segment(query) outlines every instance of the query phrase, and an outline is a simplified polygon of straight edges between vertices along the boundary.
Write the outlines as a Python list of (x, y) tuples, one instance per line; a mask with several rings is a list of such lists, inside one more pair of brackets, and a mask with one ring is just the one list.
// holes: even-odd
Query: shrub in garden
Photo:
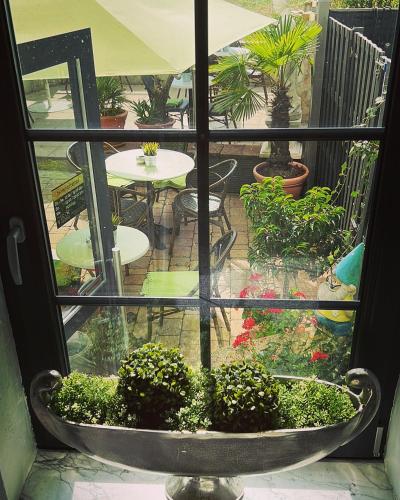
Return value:
[[(292, 332), (300, 328), (303, 330), (311, 325), (311, 315), (309, 311), (305, 310), (286, 310), (279, 308), (252, 308), (250, 309), (244, 309), (242, 316), (244, 320), (242, 326), (244, 331), (236, 337), (232, 345), (234, 347), (241, 345), (249, 345), (251, 339)], [(240, 292), (240, 298), (248, 297), (255, 298), (278, 299), (278, 295), (273, 289), (269, 289), (263, 282), (263, 275), (254, 272), (250, 277), (250, 284)], [(289, 294), (289, 298), (297, 300), (301, 300), (307, 298), (303, 292), (296, 290), (290, 290)]]
[(290, 382), (286, 384), (279, 384), (279, 405), (280, 427), (285, 428), (293, 428), (316, 427), (334, 424), (349, 419), (355, 414), (355, 410), (351, 401), (347, 393), (343, 390), (311, 380), (311, 381)]
[(320, 265), (324, 268), (329, 265), (329, 257), (339, 255), (348, 249), (350, 233), (340, 228), (340, 221), (345, 211), (343, 207), (335, 205), (332, 201), (332, 191), (326, 187), (314, 187), (306, 192), (303, 198), (297, 200), (284, 192), (282, 177), (265, 178), (263, 183), (244, 184), (241, 188), (240, 195), (255, 236), (249, 250), (249, 259), (251, 264), (256, 264), (263, 267), (274, 258), (282, 259), (284, 269), (297, 269), (299, 259), (306, 260)]
[(259, 363), (236, 362), (229, 365), (223, 365), (219, 368), (212, 370), (211, 374), (212, 408), (212, 426), (214, 430), (229, 432), (255, 432), (274, 428), (276, 424), (278, 403), (278, 386), (265, 367)]
[(68, 377), (63, 378), (61, 387), (54, 392), (50, 402), (50, 406), (61, 418), (79, 423), (113, 425), (119, 425), (131, 427), (136, 427), (136, 420), (134, 415), (128, 415), (126, 407), (121, 397), (116, 393), (117, 383), (117, 378), (106, 378), (98, 376), (92, 376), (76, 372), (72, 372)]
[(166, 428), (166, 420), (172, 412), (177, 412), (184, 404), (189, 391), (190, 383), (189, 369), (184, 362), (181, 354), (177, 348), (168, 349), (159, 344), (148, 343), (132, 352), (126, 360), (122, 361), (119, 376), (118, 392), (126, 403), (129, 411), (137, 416), (139, 428)]
[(332, 333), (318, 328), (311, 339), (307, 338), (302, 338), (297, 334), (292, 332), (270, 340), (263, 350), (256, 355), (258, 359), (271, 373), (281, 375), (316, 376), (320, 379), (336, 383), (340, 383), (349, 366), (351, 347), (351, 337), (335, 337)]

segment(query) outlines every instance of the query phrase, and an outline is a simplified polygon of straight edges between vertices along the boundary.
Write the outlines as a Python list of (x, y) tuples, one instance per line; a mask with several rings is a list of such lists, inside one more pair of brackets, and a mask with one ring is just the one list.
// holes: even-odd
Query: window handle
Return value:
[(18, 217), (11, 217), (9, 223), (10, 230), (7, 236), (7, 250), (8, 262), (11, 275), (15, 284), (20, 286), (23, 283), (20, 265), (19, 256), (18, 244), (24, 242), (26, 237), (25, 232), (24, 225), (22, 219)]

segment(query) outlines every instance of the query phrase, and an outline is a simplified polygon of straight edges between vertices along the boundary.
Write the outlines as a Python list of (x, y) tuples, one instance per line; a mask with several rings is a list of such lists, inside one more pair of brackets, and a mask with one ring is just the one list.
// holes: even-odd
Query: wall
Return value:
[(9, 500), (14, 500), (18, 499), (22, 487), (36, 454), (36, 449), (24, 391), (22, 386), (18, 362), (7, 311), (2, 283), (0, 278), (0, 476)]
[(388, 437), (385, 456), (385, 465), (386, 471), (393, 488), (396, 500), (400, 500), (400, 477), (399, 473), (400, 469), (400, 377), (399, 379), (390, 421)]

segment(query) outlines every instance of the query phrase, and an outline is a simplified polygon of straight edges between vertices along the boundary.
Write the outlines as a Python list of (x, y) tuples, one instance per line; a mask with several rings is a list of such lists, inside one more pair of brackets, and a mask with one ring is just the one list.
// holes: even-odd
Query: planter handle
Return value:
[(30, 389), (30, 397), (32, 405), (36, 413), (45, 416), (47, 412), (46, 404), (48, 403), (51, 393), (61, 385), (62, 381), (62, 375), (56, 370), (43, 370), (36, 375), (32, 381)]
[(364, 431), (367, 426), (371, 423), (377, 412), (380, 404), (381, 396), (381, 390), (379, 381), (375, 375), (368, 369), (356, 368), (348, 371), (345, 378), (347, 386), (352, 390), (361, 390), (359, 398), (363, 406), (358, 424), (349, 438), (342, 446), (352, 440)]

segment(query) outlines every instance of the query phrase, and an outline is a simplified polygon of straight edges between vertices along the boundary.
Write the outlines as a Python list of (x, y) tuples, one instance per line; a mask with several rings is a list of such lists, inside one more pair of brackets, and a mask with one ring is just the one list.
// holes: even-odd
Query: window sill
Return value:
[[(51, 452), (39, 451), (21, 496), (21, 500), (83, 500), (96, 498), (125, 500), (138, 499), (165, 500), (164, 491), (165, 476), (152, 473), (131, 472), (109, 466), (95, 461), (77, 452)], [(264, 500), (268, 497), (280, 500), (361, 500), (368, 499), (393, 500), (393, 494), (384, 470), (383, 462), (376, 461), (357, 461), (329, 460), (319, 462), (303, 468), (288, 472), (271, 475), (244, 477), (245, 500)]]

